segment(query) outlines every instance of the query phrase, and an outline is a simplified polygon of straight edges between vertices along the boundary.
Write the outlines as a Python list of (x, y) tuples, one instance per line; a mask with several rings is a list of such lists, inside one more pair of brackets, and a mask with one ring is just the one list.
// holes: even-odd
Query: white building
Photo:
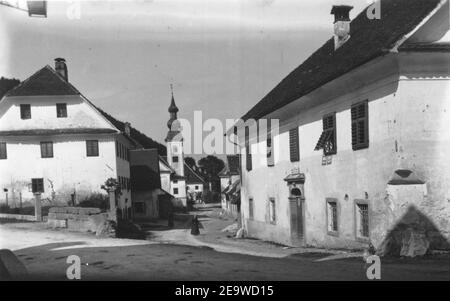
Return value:
[[(250, 236), (290, 245), (308, 245), (339, 248), (363, 248), (370, 242), (381, 251), (405, 254), (407, 244), (418, 242), (432, 249), (449, 249), (450, 227), (450, 125), (450, 41), (449, 0), (381, 0), (381, 19), (370, 20), (365, 10), (350, 22), (349, 13), (351, 7), (339, 6), (333, 8), (335, 35), (283, 80), (244, 116), (244, 120), (279, 119), (279, 129), (258, 137), (256, 127), (244, 130), (242, 126), (238, 126), (239, 140), (243, 156), (242, 169), (242, 220), (246, 233)], [(257, 153), (258, 148), (266, 151), (262, 155)]]
[[(67, 67), (64, 59), (55, 59), (55, 70), (47, 65), (38, 71), (6, 94), (0, 102), (0, 186), (3, 191), (7, 190), (10, 204), (33, 200), (33, 189), (42, 192), (42, 199), (49, 204), (61, 203), (66, 204), (78, 203), (93, 193), (105, 193), (100, 187), (109, 178), (116, 178), (121, 186), (121, 194), (118, 200), (118, 205), (124, 218), (131, 216), (131, 203), (129, 149), (162, 147), (155, 142), (133, 128), (129, 124), (118, 121), (95, 106), (74, 87), (68, 81)], [(5, 202), (5, 196), (1, 195), (0, 200)]]

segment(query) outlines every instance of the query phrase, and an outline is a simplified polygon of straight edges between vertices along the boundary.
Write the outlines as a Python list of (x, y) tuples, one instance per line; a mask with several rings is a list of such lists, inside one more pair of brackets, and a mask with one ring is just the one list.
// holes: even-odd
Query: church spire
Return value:
[(172, 97), (171, 99), (171, 103), (169, 107), (168, 111), (170, 114), (170, 118), (167, 124), (170, 131), (172, 129), (172, 125), (175, 120), (177, 120), (177, 113), (179, 110), (176, 105), (175, 103), (173, 91), (173, 86), (172, 84), (170, 85), (171, 89), (171, 93)]

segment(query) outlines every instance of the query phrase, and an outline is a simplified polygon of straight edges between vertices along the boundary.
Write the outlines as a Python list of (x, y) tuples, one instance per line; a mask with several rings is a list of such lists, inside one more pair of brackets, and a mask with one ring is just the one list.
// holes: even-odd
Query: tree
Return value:
[(190, 168), (195, 169), (193, 168), (197, 165), (195, 159), (191, 157), (185, 157), (185, 162)]
[(198, 161), (199, 166), (201, 166), (204, 170), (207, 180), (211, 183), (211, 187), (212, 191), (219, 192), (220, 192), (220, 179), (218, 175), (225, 165), (224, 161), (214, 156), (211, 155), (207, 155), (209, 156), (203, 158)]
[(20, 81), (17, 79), (10, 79), (3, 77), (1, 77), (0, 80), (0, 100), (7, 92), (15, 87), (20, 84)]

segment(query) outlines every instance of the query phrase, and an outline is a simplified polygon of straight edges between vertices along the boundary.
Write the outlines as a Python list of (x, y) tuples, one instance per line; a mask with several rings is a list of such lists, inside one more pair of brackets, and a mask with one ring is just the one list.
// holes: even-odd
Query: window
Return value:
[(270, 198), (269, 201), (269, 222), (272, 224), (276, 224), (276, 207), (275, 200), (274, 198)]
[(289, 131), (289, 136), (290, 156), (290, 161), (293, 162), (297, 162), (300, 160), (299, 147), (299, 130), (297, 126)]
[(334, 112), (333, 114), (327, 115), (323, 118), (323, 131), (315, 148), (317, 150), (323, 149), (324, 155), (328, 156), (337, 153), (336, 139), (336, 117)]
[(86, 153), (88, 157), (95, 157), (99, 156), (99, 149), (98, 140), (87, 140), (86, 143)]
[(174, 195), (178, 195), (178, 188), (173, 188), (173, 191)]
[(271, 131), (271, 125), (270, 120), (271, 119), (267, 120), (268, 125), (267, 128), (267, 138), (266, 142), (267, 152), (267, 164), (269, 167), (274, 166), (274, 154), (273, 141)]
[(174, 179), (173, 182), (175, 184), (179, 183), (178, 182), (178, 180)]
[(356, 203), (356, 234), (357, 238), (361, 238), (365, 239), (369, 238), (369, 208), (367, 203)]
[(338, 207), (337, 200), (335, 199), (328, 199), (326, 200), (327, 210), (327, 228), (328, 234), (332, 235), (336, 235), (338, 231)]
[(199, 186), (197, 185), (195, 185), (195, 190), (198, 190), (199, 188)]
[(250, 140), (249, 129), (248, 127), (245, 128), (245, 132), (246, 146), (245, 144), (246, 150), (246, 167), (247, 171), (251, 171), (252, 169), (252, 160), (251, 147), (249, 141)]
[(174, 163), (178, 163), (179, 161), (179, 160), (178, 156), (173, 156), (172, 159), (173, 164)]
[(44, 188), (43, 179), (41, 178), (33, 178), (32, 181), (32, 192), (35, 193), (42, 193), (44, 192)]
[(7, 159), (7, 147), (6, 142), (0, 142), (0, 159)]
[(146, 210), (145, 209), (145, 203), (143, 202), (138, 202), (134, 203), (134, 209), (135, 213), (140, 214), (144, 214)]
[(352, 144), (352, 149), (357, 150), (361, 149), (368, 148), (369, 144), (368, 129), (368, 101), (364, 101), (364, 102), (356, 104), (351, 107), (351, 122)]
[(254, 219), (254, 205), (253, 198), (249, 198), (249, 219), (252, 220)]
[(31, 106), (28, 104), (22, 104), (21, 103), (20, 108), (21, 119), (31, 119)]
[(66, 118), (67, 116), (67, 104), (65, 103), (58, 103), (57, 105), (56, 103), (57, 117), (58, 118)]
[(53, 142), (42, 142), (40, 143), (41, 147), (41, 158), (53, 158)]

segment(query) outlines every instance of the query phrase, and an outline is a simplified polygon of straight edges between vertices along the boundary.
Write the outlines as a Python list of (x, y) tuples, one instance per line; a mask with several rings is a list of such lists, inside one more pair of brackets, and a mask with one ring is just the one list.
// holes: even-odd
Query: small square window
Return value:
[(99, 149), (98, 140), (87, 140), (86, 143), (86, 151), (87, 157), (98, 157), (99, 155)]
[(199, 188), (199, 186), (197, 184), (195, 187), (195, 190), (198, 190)]
[(174, 163), (178, 163), (179, 161), (179, 160), (178, 156), (173, 156), (172, 159), (173, 164)]
[(67, 104), (65, 103), (58, 103), (57, 105), (56, 103), (57, 117), (58, 118), (66, 118), (67, 116)]
[(0, 142), (0, 159), (7, 159), (7, 146), (6, 142)]
[(53, 158), (53, 142), (42, 142), (40, 143), (41, 147), (41, 158)]
[(20, 111), (21, 119), (31, 119), (31, 108), (30, 104), (21, 104), (20, 107)]
[(178, 188), (173, 188), (173, 191), (174, 195), (178, 195), (178, 190), (179, 192)]

